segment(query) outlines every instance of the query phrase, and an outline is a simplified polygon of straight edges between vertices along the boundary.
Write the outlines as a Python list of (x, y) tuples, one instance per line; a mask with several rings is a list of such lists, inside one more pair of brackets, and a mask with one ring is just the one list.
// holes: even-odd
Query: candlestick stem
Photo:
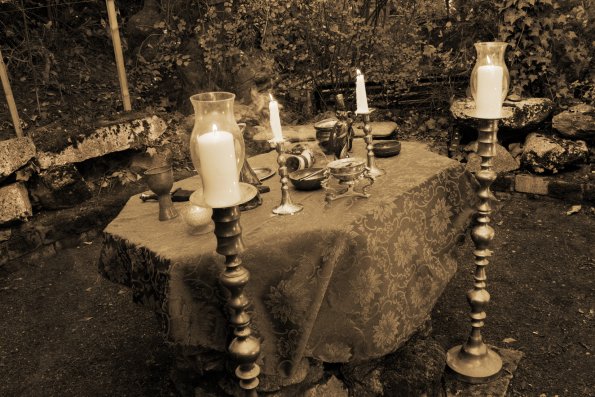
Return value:
[(367, 167), (370, 171), (369, 173), (372, 178), (376, 178), (385, 174), (385, 170), (378, 168), (375, 164), (375, 156), (373, 150), (373, 138), (370, 120), (370, 113), (362, 113), (364, 124), (364, 139), (366, 143), (367, 155)]
[(475, 268), (473, 288), (467, 292), (467, 299), (471, 309), (471, 332), (465, 344), (451, 348), (447, 353), (447, 365), (459, 379), (471, 383), (486, 383), (495, 379), (499, 376), (502, 366), (502, 361), (499, 355), (484, 343), (481, 332), (486, 316), (485, 308), (489, 302), (490, 296), (486, 289), (486, 282), (487, 278), (485, 268), (488, 264), (492, 252), (489, 248), (490, 243), (494, 236), (494, 230), (489, 224), (492, 209), (490, 203), (491, 196), (490, 187), (497, 175), (492, 169), (492, 159), (495, 154), (495, 146), (498, 127), (498, 120), (480, 120), (477, 154), (481, 157), (481, 169), (477, 172), (476, 177), (479, 183), (478, 196), (480, 200), (477, 210), (476, 225), (472, 230), (471, 236), (475, 246), (474, 252), (476, 269)]
[(217, 238), (217, 253), (225, 256), (225, 268), (220, 277), (220, 282), (230, 293), (227, 304), (230, 310), (229, 322), (233, 328), (234, 337), (228, 347), (228, 351), (236, 367), (235, 374), (239, 380), (240, 387), (244, 390), (247, 397), (257, 397), (256, 388), (259, 383), (260, 368), (256, 361), (260, 353), (260, 341), (252, 335), (250, 326), (251, 318), (247, 310), (250, 303), (243, 291), (250, 279), (250, 272), (243, 266), (239, 255), (245, 248), (241, 235), (240, 214), (239, 206), (222, 208), (214, 208), (212, 218), (215, 224), (215, 234)]
[(282, 198), (281, 199), (281, 204), (272, 210), (273, 213), (281, 215), (290, 215), (298, 212), (302, 210), (303, 206), (292, 202), (289, 192), (289, 188), (288, 184), (289, 180), (287, 176), (288, 174), (286, 163), (287, 157), (284, 148), (284, 141), (275, 141), (274, 143), (278, 156), (277, 160), (279, 167), (278, 172), (280, 176)]

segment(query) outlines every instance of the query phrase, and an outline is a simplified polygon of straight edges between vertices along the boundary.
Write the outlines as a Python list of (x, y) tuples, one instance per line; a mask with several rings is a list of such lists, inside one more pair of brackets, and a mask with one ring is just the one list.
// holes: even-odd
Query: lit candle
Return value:
[(365, 86), (364, 74), (363, 76), (358, 68), (357, 70), (356, 85), (356, 96), (357, 108), (356, 113), (361, 114), (369, 112)]
[(202, 178), (204, 199), (207, 205), (213, 208), (220, 208), (229, 207), (237, 204), (241, 200), (241, 195), (239, 185), (239, 177), (236, 165), (236, 157), (233, 136), (230, 132), (217, 130), (217, 126), (213, 125), (212, 131), (199, 136), (197, 139), (198, 153), (200, 161), (200, 173)]
[(475, 101), (476, 109), (476, 117), (486, 119), (496, 119), (501, 117), (503, 69), (501, 66), (491, 65), (484, 65), (477, 68), (477, 89)]
[(283, 141), (283, 138), (279, 113), (278, 102), (273, 98), (271, 94), (269, 94), (270, 98), (269, 106), (270, 116), (270, 121), (271, 129), (273, 133), (273, 141), (278, 142)]

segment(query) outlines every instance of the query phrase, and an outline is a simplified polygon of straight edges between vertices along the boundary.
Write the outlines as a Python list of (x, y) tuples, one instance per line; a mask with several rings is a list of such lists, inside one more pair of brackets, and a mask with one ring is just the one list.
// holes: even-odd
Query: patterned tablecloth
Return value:
[[(329, 363), (368, 359), (388, 354), (404, 343), (428, 317), (433, 306), (458, 266), (449, 253), (469, 222), (475, 195), (473, 179), (458, 162), (430, 152), (421, 143), (403, 142), (401, 155), (375, 161), (388, 172), (370, 187), (371, 198), (342, 198), (325, 206), (323, 190), (308, 192), (291, 191), (293, 201), (304, 205), (304, 211), (291, 216), (274, 216), (270, 210), (280, 203), (280, 187), (278, 175), (266, 181), (272, 191), (263, 195), (263, 206), (241, 214), (241, 222), (246, 250), (242, 255), (243, 263), (251, 272), (251, 280), (246, 291), (253, 304), (253, 326), (262, 343), (261, 363), (264, 374), (284, 376), (304, 357), (314, 357)], [(215, 253), (216, 241), (214, 234), (190, 236), (181, 217), (165, 222), (157, 221), (157, 203), (142, 203), (138, 196), (133, 196), (118, 216), (106, 227), (99, 268), (104, 277), (131, 287), (136, 301), (154, 309), (160, 316), (170, 341), (181, 346), (224, 352), (227, 334), (224, 293), (218, 283), (218, 277), (223, 268), (223, 257)], [(249, 159), (252, 166), (276, 168), (276, 153), (272, 152)], [(197, 189), (197, 177), (181, 181), (176, 184), (187, 189)], [(355, 154), (365, 158), (363, 143), (356, 141)]]

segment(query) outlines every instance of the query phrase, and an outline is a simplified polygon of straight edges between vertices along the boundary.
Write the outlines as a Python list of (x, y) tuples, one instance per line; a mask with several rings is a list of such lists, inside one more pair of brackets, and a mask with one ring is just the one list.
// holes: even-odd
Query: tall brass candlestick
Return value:
[(235, 371), (236, 376), (240, 379), (239, 383), (247, 397), (257, 397), (256, 388), (259, 382), (260, 367), (255, 363), (260, 353), (260, 341), (252, 335), (250, 326), (251, 320), (250, 316), (246, 309), (249, 305), (249, 301), (243, 291), (250, 278), (250, 273), (242, 264), (239, 254), (244, 251), (245, 247), (241, 237), (240, 214), (239, 206), (224, 208), (214, 208), (212, 218), (215, 224), (215, 234), (217, 238), (217, 253), (225, 256), (225, 269), (220, 276), (220, 283), (231, 292), (227, 302), (230, 309), (230, 323), (234, 329), (234, 337), (228, 348), (231, 357), (238, 366)]
[(474, 254), (476, 267), (474, 278), (473, 288), (467, 292), (467, 299), (471, 308), (471, 332), (465, 344), (453, 347), (447, 353), (447, 365), (461, 380), (471, 383), (485, 383), (495, 379), (499, 376), (502, 366), (502, 361), (499, 355), (488, 347), (484, 342), (481, 333), (486, 315), (485, 308), (489, 302), (490, 296), (486, 289), (486, 282), (487, 278), (485, 268), (488, 264), (492, 252), (489, 248), (490, 243), (494, 236), (494, 230), (489, 224), (492, 209), (490, 203), (491, 194), (490, 189), (491, 184), (496, 178), (496, 174), (492, 169), (492, 159), (495, 154), (495, 146), (498, 127), (498, 120), (480, 120), (480, 124), (478, 140), (478, 154), (481, 158), (481, 169), (477, 172), (476, 177), (480, 185), (478, 192), (480, 200), (477, 210), (477, 225), (473, 228), (471, 236), (475, 246)]
[(289, 188), (288, 184), (289, 180), (287, 176), (288, 175), (286, 163), (287, 157), (284, 150), (284, 145), (285, 141), (275, 141), (274, 143), (276, 151), (278, 155), (277, 161), (279, 166), (278, 172), (280, 176), (282, 195), (281, 204), (272, 210), (273, 213), (281, 215), (290, 215), (298, 212), (302, 210), (304, 206), (293, 203), (289, 194)]
[(374, 179), (385, 174), (385, 170), (376, 167), (375, 162), (375, 156), (373, 150), (373, 138), (370, 121), (370, 113), (363, 113), (364, 129), (365, 136), (364, 139), (366, 143), (367, 155), (367, 167), (370, 171), (369, 172), (370, 176)]

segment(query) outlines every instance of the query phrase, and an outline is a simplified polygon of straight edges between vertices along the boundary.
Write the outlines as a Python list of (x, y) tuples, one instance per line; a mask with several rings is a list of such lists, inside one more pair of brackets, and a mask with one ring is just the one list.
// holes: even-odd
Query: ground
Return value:
[[(130, 290), (105, 280), (97, 274), (96, 266), (101, 245), (101, 237), (78, 247), (62, 251), (52, 258), (33, 262), (16, 261), (0, 269), (0, 370), (0, 395), (13, 396), (175, 396), (175, 390), (169, 379), (173, 357), (160, 332), (152, 312), (132, 303)], [(524, 354), (509, 390), (509, 396), (595, 396), (595, 381), (592, 376), (594, 347), (595, 299), (593, 287), (595, 219), (587, 207), (577, 214), (566, 215), (569, 204), (548, 199), (534, 199), (514, 195), (501, 198), (500, 207), (493, 220), (496, 232), (493, 261), (488, 268), (488, 289), (492, 297), (483, 334), (489, 344), (521, 350)], [(470, 241), (457, 248), (460, 268), (433, 311), (434, 337), (446, 348), (464, 341), (469, 331), (468, 308), (463, 295), (470, 285), (473, 266)]]

